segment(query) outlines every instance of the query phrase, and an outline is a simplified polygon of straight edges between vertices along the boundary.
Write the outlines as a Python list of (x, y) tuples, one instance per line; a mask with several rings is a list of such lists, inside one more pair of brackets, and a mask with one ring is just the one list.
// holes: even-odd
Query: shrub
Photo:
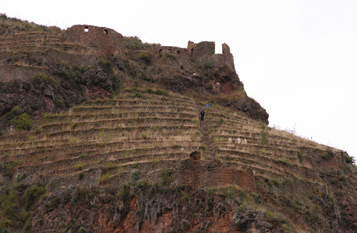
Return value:
[(136, 171), (133, 171), (131, 175), (131, 179), (134, 181), (138, 181), (140, 178), (140, 171), (138, 170), (134, 170)]
[(218, 69), (214, 69), (212, 73), (212, 75), (216, 77), (219, 76), (219, 70)]
[(124, 202), (128, 200), (130, 192), (130, 185), (123, 183), (125, 184), (122, 184), (117, 194), (117, 196), (118, 198), (123, 200)]
[(206, 202), (208, 211), (211, 211), (213, 209), (214, 205), (214, 198), (212, 197), (208, 197)]
[(30, 130), (32, 127), (32, 123), (30, 117), (27, 113), (23, 113), (20, 117), (20, 119), (16, 119), (10, 120), (10, 124), (11, 123), (17, 128), (15, 129), (19, 129)]
[(262, 131), (261, 134), (261, 144), (263, 145), (267, 145), (269, 142), (268, 135), (269, 137), (268, 132), (264, 131)]
[(329, 148), (328, 147), (327, 151), (326, 151), (321, 155), (322, 159), (328, 159), (334, 157), (334, 155), (331, 149)]
[(148, 137), (145, 133), (141, 133), (141, 137), (144, 139), (147, 139)]
[(160, 172), (161, 172), (161, 181), (163, 185), (168, 185), (170, 181), (170, 175), (168, 169), (169, 168), (162, 168)]
[(58, 87), (59, 85), (56, 79), (50, 76), (45, 75), (45, 74), (40, 73), (36, 75), (33, 79), (34, 84), (40, 85), (44, 86), (45, 84), (50, 85), (52, 85), (54, 87)]
[(151, 88), (149, 88), (145, 91), (150, 94), (154, 92), (153, 91)]
[(137, 181), (136, 186), (138, 189), (143, 190), (147, 188), (148, 186), (149, 188), (149, 184), (148, 181), (141, 179)]
[(190, 227), (190, 222), (186, 220), (182, 220), (181, 225), (181, 229), (184, 230), (184, 231), (189, 229)]
[(234, 199), (234, 192), (231, 190), (230, 189), (227, 193), (227, 198), (230, 199)]
[(203, 70), (210, 69), (213, 67), (212, 63), (210, 62), (207, 62), (203, 63), (201, 67)]
[(272, 181), (275, 186), (280, 187), (280, 183), (277, 179), (273, 178)]
[(29, 210), (39, 199), (46, 191), (45, 187), (44, 187), (41, 185), (36, 185), (38, 186), (34, 186), (27, 190), (25, 196), (25, 205), (27, 210)]
[(99, 63), (99, 64), (103, 70), (105, 72), (112, 82), (112, 87), (114, 91), (118, 89), (120, 86), (120, 82), (119, 78), (114, 72), (112, 67), (112, 63), (109, 61), (104, 60), (100, 60)]
[(142, 60), (145, 64), (150, 65), (151, 63), (151, 58), (147, 55), (149, 54), (143, 53), (141, 53), (140, 56), (140, 60)]
[(290, 160), (286, 157), (282, 157), (281, 161), (285, 166), (289, 161)]
[(21, 173), (23, 174), (19, 174), (16, 176), (16, 180), (19, 181), (20, 181), (26, 178), (27, 176), (27, 174), (25, 173)]
[(182, 198), (182, 200), (184, 203), (188, 203), (189, 199), (189, 194), (187, 193), (186, 192)]
[(81, 171), (78, 175), (78, 179), (81, 180), (84, 178), (84, 173), (82, 172)]
[(78, 233), (86, 233), (86, 230), (81, 226), (78, 231)]
[(134, 37), (124, 37), (124, 44), (125, 48), (132, 50), (141, 50), (148, 49), (152, 46), (151, 45), (146, 43), (142, 43), (142, 41), (136, 36)]
[(99, 179), (99, 184), (104, 185), (108, 183), (109, 183), (109, 182), (111, 178), (111, 174), (109, 172), (105, 172)]
[(67, 139), (68, 144), (71, 144), (69, 145), (74, 144), (78, 142), (78, 138), (74, 137), (71, 137)]
[(22, 112), (19, 106), (15, 106), (15, 108), (14, 106), (10, 112), (6, 113), (6, 117), (8, 121), (9, 121), (19, 116), (20, 116), (21, 112)]
[(157, 89), (155, 92), (155, 94), (160, 95), (168, 96), (169, 95), (167, 91), (165, 90)]
[(298, 151), (297, 154), (298, 154), (298, 158), (301, 164), (303, 161), (303, 155), (301, 151)]
[(143, 96), (138, 92), (137, 91), (134, 95), (135, 98), (141, 98)]

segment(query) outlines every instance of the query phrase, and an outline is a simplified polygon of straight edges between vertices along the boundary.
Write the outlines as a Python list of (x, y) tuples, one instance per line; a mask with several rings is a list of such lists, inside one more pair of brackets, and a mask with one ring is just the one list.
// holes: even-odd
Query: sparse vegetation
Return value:
[(10, 124), (11, 122), (16, 128), (17, 129), (30, 130), (32, 127), (32, 123), (30, 117), (27, 113), (23, 113), (20, 117), (19, 119), (14, 119), (10, 120)]

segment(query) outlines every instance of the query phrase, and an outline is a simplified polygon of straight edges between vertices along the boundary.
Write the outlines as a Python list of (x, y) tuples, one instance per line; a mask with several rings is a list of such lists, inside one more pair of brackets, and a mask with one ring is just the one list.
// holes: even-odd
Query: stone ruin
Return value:
[(104, 27), (100, 27), (89, 25), (75, 25), (67, 29), (67, 34), (66, 41), (69, 42), (78, 43), (84, 45), (89, 48), (92, 48), (93, 51), (99, 55), (104, 55), (108, 56), (110, 54), (118, 55), (124, 58), (125, 57), (124, 46), (124, 40), (122, 35), (114, 30)]

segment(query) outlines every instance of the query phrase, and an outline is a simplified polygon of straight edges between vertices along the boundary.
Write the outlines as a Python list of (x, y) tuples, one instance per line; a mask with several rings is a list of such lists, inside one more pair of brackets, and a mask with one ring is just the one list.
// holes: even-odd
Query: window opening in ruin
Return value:
[(171, 53), (171, 49), (168, 49), (168, 52)]
[(108, 30), (106, 29), (104, 29), (104, 32), (107, 36), (108, 34)]
[(177, 50), (177, 54), (180, 54), (180, 52), (181, 51)]
[(162, 49), (159, 49), (159, 53), (162, 53)]
[(84, 31), (84, 32), (88, 32), (89, 30), (88, 26), (85, 26)]

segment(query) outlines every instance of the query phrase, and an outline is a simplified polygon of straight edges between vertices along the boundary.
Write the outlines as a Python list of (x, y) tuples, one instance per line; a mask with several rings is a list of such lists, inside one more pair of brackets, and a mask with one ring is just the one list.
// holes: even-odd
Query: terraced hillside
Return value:
[[(19, 20), (0, 14), (0, 112), (0, 232), (239, 232), (357, 232), (357, 171), (353, 159), (344, 151), (318, 144), (291, 133), (268, 127), (268, 112), (247, 95), (235, 69), (233, 57), (227, 44), (222, 44), (222, 54), (215, 54), (215, 43), (205, 41), (197, 43), (189, 41), (187, 48), (144, 43), (137, 37), (125, 37), (111, 29), (87, 25), (76, 25), (65, 31), (55, 27), (47, 27)], [(198, 116), (203, 109), (206, 113), (202, 122)]]
[[(51, 228), (48, 222), (55, 222), (54, 229), (60, 229), (62, 224), (64, 229), (85, 229), (89, 232), (96, 232), (95, 224), (84, 221), (81, 226), (67, 221), (71, 219), (53, 219), (52, 214), (62, 209), (57, 205), (51, 206), (54, 201), (66, 204), (66, 193), (71, 193), (72, 197), (82, 190), (90, 189), (92, 194), (98, 190), (119, 189), (119, 194), (123, 188), (132, 186), (132, 195), (123, 206), (136, 204), (129, 201), (140, 197), (140, 192), (135, 196), (138, 191), (159, 186), (165, 189), (176, 187), (179, 193), (174, 194), (190, 199), (186, 194), (202, 196), (208, 195), (193, 190), (227, 194), (226, 200), (249, 198), (236, 206), (241, 208), (241, 214), (248, 214), (251, 210), (256, 216), (263, 214), (266, 221), (279, 221), (259, 229), (282, 229), (287, 226), (294, 233), (294, 224), (305, 224), (307, 229), (321, 229), (341, 220), (344, 206), (339, 206), (339, 197), (349, 204), (354, 199), (344, 198), (342, 193), (355, 188), (353, 169), (347, 162), (349, 157), (343, 152), (301, 138), (289, 133), (270, 128), (261, 122), (255, 121), (238, 112), (233, 112), (215, 105), (206, 109), (203, 104), (192, 99), (161, 90), (127, 88), (122, 94), (112, 99), (88, 101), (81, 105), (71, 108), (68, 113), (44, 114), (43, 118), (34, 123), (33, 129), (28, 132), (15, 131), (1, 137), (0, 149), (1, 159), (1, 194), (3, 198), (11, 193), (11, 185), (17, 190), (19, 186), (25, 189), (45, 187), (46, 195), (40, 202), (48, 207), (32, 212), (32, 229), (37, 233)], [(214, 225), (220, 224), (224, 220), (229, 229), (251, 229), (252, 225), (232, 217), (230, 221), (218, 218)], [(127, 206), (127, 212), (122, 213), (122, 219), (110, 227), (103, 223), (109, 229), (127, 229), (128, 219), (133, 217), (129, 214), (131, 208), (140, 208), (137, 201), (137, 207)], [(188, 229), (210, 229), (191, 215)], [(145, 232), (143, 221), (149, 217), (144, 215), (134, 221), (137, 230)], [(13, 227), (21, 223), (6, 224), (5, 220), (10, 220), (6, 213), (2, 213), (3, 219), (0, 226)], [(356, 211), (348, 205), (352, 214), (345, 216), (344, 221), (353, 221)], [(205, 121), (200, 122), (197, 115), (203, 107), (206, 111)], [(272, 203), (268, 210), (258, 212), (258, 206), (266, 205)], [(274, 220), (277, 212), (284, 212), (282, 219)], [(178, 215), (178, 228), (181, 229), (183, 219)], [(252, 223), (262, 221), (248, 216), (248, 220)], [(339, 212), (340, 216), (329, 216), (330, 211)], [(175, 229), (171, 215), (171, 228), (167, 225), (165, 229)], [(304, 219), (303, 215), (310, 212), (311, 218)], [(234, 211), (227, 201), (225, 208)], [(23, 191), (18, 198), (25, 196), (29, 193)], [(82, 193), (84, 199), (91, 198)], [(312, 212), (312, 208), (318, 208), (317, 212)], [(215, 206), (223, 203), (211, 203)], [(17, 206), (19, 214), (22, 208)], [(337, 177), (331, 181), (330, 176)], [(157, 218), (164, 215), (158, 213)], [(273, 210), (273, 216), (268, 215)]]

